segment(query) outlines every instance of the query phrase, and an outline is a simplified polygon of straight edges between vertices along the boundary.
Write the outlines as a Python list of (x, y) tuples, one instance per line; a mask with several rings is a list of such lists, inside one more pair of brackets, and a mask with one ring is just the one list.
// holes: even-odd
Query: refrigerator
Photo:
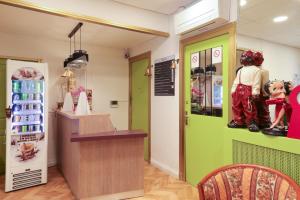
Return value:
[(7, 60), (6, 77), (7, 82), (6, 103), (6, 148), (5, 191), (8, 192), (46, 183), (47, 181), (47, 161), (48, 117), (47, 103), (48, 67), (47, 63), (39, 63)]

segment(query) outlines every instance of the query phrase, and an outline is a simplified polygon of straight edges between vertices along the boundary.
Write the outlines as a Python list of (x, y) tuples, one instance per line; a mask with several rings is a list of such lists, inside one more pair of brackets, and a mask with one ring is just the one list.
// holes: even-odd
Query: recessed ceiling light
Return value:
[(277, 23), (280, 22), (286, 21), (288, 18), (288, 16), (278, 16), (273, 18), (273, 22)]
[(240, 0), (240, 6), (242, 7), (246, 5), (247, 4), (247, 0)]

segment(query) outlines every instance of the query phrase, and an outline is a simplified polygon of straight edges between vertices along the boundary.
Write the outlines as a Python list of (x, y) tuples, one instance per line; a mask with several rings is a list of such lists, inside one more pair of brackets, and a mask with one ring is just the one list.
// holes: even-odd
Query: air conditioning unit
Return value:
[(204, 29), (206, 30), (211, 28), (220, 26), (230, 21), (230, 8), (231, 0), (202, 0), (197, 3), (174, 15), (174, 19), (175, 27), (175, 34), (185, 34), (193, 31), (197, 29)]

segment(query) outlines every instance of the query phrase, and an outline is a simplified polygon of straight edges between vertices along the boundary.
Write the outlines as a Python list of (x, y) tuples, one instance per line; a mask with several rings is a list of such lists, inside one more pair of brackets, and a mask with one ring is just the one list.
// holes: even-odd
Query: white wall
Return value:
[(248, 48), (259, 51), (262, 51), (265, 59), (263, 64), (263, 68), (269, 70), (270, 76), (270, 80), (279, 79), (288, 81), (292, 81), (295, 73), (300, 74), (300, 49), (292, 47), (271, 42), (251, 37), (243, 35), (238, 35), (237, 40), (237, 46), (241, 48)]
[[(154, 96), (154, 77), (151, 78), (151, 85), (152, 89), (151, 94), (151, 143), (151, 163), (163, 170), (177, 177), (179, 173), (179, 71), (176, 67), (175, 96)], [(170, 37), (166, 39), (162, 38), (156, 38), (134, 48), (130, 49), (131, 57), (145, 52), (151, 50), (151, 63), (154, 64), (155, 60), (161, 58), (171, 55), (175, 55), (175, 59), (179, 57), (179, 37), (174, 34), (172, 17), (170, 17), (170, 25), (169, 29)]]
[[(87, 88), (93, 89), (93, 107), (95, 112), (101, 112), (110, 113), (114, 125), (119, 129), (128, 129), (128, 61), (123, 58), (123, 50), (89, 45), (85, 45), (85, 49), (87, 50), (90, 57), (90, 61), (87, 67), (88, 80), (87, 81)], [(0, 51), (0, 55), (36, 58), (42, 58), (44, 62), (48, 62), (49, 72), (49, 86), (48, 90), (49, 98), (49, 129), (48, 164), (53, 165), (56, 163), (55, 147), (56, 143), (56, 123), (55, 114), (52, 110), (56, 108), (56, 103), (59, 96), (59, 92), (60, 76), (63, 72), (63, 60), (68, 56), (69, 46), (68, 42), (45, 39), (46, 38), (35, 38), (16, 35), (6, 34), (0, 32), (0, 42), (1, 46)], [(121, 100), (119, 108), (109, 108), (109, 100)]]
[(80, 15), (90, 16), (102, 19), (111, 21), (115, 23), (128, 24), (126, 25), (138, 26), (153, 29), (160, 31), (168, 31), (168, 19), (167, 15), (161, 14), (156, 12), (152, 12), (147, 10), (118, 3), (111, 0), (48, 0), (42, 0), (44, 1), (36, 0), (24, 0), (25, 2), (32, 3), (36, 5), (50, 9), (65, 11), (71, 12)]

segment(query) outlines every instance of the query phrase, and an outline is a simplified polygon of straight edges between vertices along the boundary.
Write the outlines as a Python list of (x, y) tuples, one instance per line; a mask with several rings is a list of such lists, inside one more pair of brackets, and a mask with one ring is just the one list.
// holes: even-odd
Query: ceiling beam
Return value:
[(75, 13), (65, 11), (61, 10), (48, 8), (37, 5), (20, 0), (0, 0), (0, 4), (2, 4), (11, 6), (25, 9), (39, 12), (53, 15), (63, 17), (69, 18), (77, 20), (91, 23), (106, 26), (112, 27), (125, 30), (142, 33), (147, 34), (164, 37), (169, 37), (169, 33), (147, 28), (136, 26), (126, 24), (118, 23), (103, 19), (90, 16), (83, 15), (79, 15)]

